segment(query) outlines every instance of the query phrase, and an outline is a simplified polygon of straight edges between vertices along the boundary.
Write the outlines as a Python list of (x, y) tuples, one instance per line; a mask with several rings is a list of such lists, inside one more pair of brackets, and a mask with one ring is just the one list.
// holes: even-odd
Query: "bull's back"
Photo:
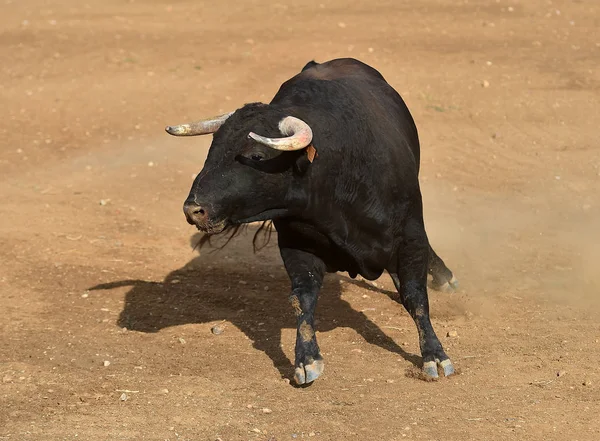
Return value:
[[(399, 94), (389, 85), (378, 71), (360, 61), (352, 59), (338, 59), (320, 64), (311, 62), (297, 75), (282, 85), (271, 104), (308, 122), (313, 127), (315, 148), (318, 143), (322, 153), (329, 153), (341, 166), (344, 161), (361, 164), (364, 173), (376, 172), (375, 180), (389, 188), (393, 185), (393, 178), (404, 186), (416, 182), (419, 168), (419, 143), (416, 127), (408, 109)], [(351, 163), (348, 168), (355, 170)]]
[(362, 79), (371, 76), (378, 78), (385, 81), (383, 77), (377, 70), (358, 60), (350, 58), (334, 59), (324, 63), (317, 63), (313, 61), (309, 62), (302, 70), (298, 77), (319, 79), (328, 81), (345, 78), (351, 78), (353, 77)]
[(300, 73), (283, 84), (271, 103), (296, 110), (309, 117), (318, 114), (317, 123), (323, 123), (329, 128), (336, 127), (343, 134), (354, 128), (360, 131), (371, 131), (373, 146), (366, 146), (378, 149), (379, 155), (391, 157), (382, 158), (386, 163), (397, 162), (401, 166), (409, 161), (419, 171), (420, 151), (417, 130), (412, 117), (406, 105), (398, 93), (391, 87), (377, 70), (355, 59), (343, 58), (320, 64), (313, 61), (307, 64)]

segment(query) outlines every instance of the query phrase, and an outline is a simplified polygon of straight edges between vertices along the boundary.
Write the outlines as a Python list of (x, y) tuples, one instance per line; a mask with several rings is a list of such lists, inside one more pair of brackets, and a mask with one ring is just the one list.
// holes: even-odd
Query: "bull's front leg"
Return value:
[(323, 373), (324, 363), (316, 339), (314, 321), (314, 315), (318, 294), (321, 288), (326, 269), (322, 260), (312, 254), (295, 249), (287, 248), (281, 248), (281, 255), (292, 284), (292, 292), (290, 296), (290, 301), (297, 319), (297, 330), (295, 350), (295, 370), (294, 379), (298, 385), (311, 383)]

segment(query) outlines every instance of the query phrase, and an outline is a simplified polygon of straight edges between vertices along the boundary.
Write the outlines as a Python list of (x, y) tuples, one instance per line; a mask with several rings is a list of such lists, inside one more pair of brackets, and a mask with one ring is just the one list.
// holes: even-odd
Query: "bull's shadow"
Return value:
[[(270, 245), (256, 256), (252, 256), (250, 240), (243, 236), (233, 240), (221, 251), (213, 253), (206, 249), (183, 267), (168, 274), (162, 282), (151, 282), (139, 280), (122, 280), (93, 286), (91, 290), (111, 289), (131, 285), (130, 291), (126, 294), (124, 308), (118, 319), (118, 326), (137, 331), (152, 333), (171, 326), (195, 323), (204, 323), (225, 320), (237, 327), (251, 339), (254, 347), (268, 355), (283, 377), (293, 378), (294, 367), (281, 348), (281, 329), (296, 327), (295, 316), (288, 299), (290, 292), (290, 282), (280, 260), (277, 246)], [(363, 313), (355, 310), (341, 297), (343, 280), (350, 281), (368, 289), (378, 291), (384, 295), (393, 296), (397, 294), (377, 289), (366, 282), (355, 281), (340, 275), (328, 275), (320, 295), (317, 310), (317, 330), (324, 333), (339, 327), (351, 327), (368, 342), (398, 354), (416, 366), (420, 361), (420, 357), (406, 352), (389, 337)], [(235, 260), (227, 256), (235, 256)]]

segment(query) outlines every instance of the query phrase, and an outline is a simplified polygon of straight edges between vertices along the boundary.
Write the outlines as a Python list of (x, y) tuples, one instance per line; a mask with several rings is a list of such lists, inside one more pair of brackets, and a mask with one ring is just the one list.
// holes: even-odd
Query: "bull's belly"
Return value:
[(334, 233), (326, 234), (318, 230), (312, 225), (299, 221), (285, 221), (279, 220), (274, 223), (278, 233), (280, 247), (295, 248), (313, 254), (323, 260), (329, 272), (346, 272), (353, 278), (360, 274), (365, 279), (374, 280), (380, 277), (383, 272), (388, 266), (393, 254), (394, 244), (394, 239), (387, 234), (375, 234), (371, 231), (357, 229), (355, 233), (347, 237), (343, 238)]
[(326, 265), (329, 272), (347, 272), (351, 278), (355, 278), (358, 274), (369, 280), (374, 280), (379, 278), (388, 265), (389, 259), (381, 253), (362, 253), (349, 255), (342, 250), (337, 250), (333, 255), (328, 258), (324, 259)]

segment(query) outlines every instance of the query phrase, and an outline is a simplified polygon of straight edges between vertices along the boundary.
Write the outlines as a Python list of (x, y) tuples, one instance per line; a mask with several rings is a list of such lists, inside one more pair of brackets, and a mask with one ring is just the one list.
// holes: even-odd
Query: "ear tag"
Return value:
[(311, 143), (306, 149), (307, 157), (310, 163), (312, 163), (317, 156), (318, 158), (318, 154), (317, 152), (313, 145)]

